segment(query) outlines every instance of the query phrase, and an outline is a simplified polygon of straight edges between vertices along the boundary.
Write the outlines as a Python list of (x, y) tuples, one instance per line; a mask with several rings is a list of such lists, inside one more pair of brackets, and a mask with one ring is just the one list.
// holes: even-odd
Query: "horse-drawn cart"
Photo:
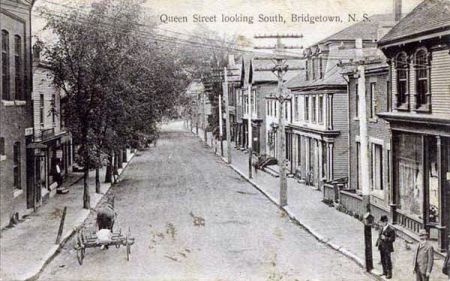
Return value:
[(112, 232), (109, 240), (105, 241), (98, 241), (97, 233), (88, 231), (84, 228), (82, 228), (77, 231), (77, 238), (76, 243), (74, 247), (77, 253), (77, 258), (80, 265), (82, 265), (85, 254), (86, 248), (94, 248), (98, 247), (107, 248), (110, 246), (114, 246), (119, 249), (121, 245), (126, 247), (126, 253), (127, 261), (130, 261), (131, 247), (135, 241), (131, 236), (130, 230), (127, 231), (129, 232), (125, 235), (121, 234), (121, 230), (117, 233)]

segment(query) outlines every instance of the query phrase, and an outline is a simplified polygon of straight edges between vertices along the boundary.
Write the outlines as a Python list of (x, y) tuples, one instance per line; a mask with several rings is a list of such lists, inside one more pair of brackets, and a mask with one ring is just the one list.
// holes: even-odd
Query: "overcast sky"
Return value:
[[(256, 34), (289, 33), (301, 34), (305, 37), (296, 40), (295, 45), (307, 46), (320, 40), (352, 24), (352, 22), (347, 22), (348, 14), (355, 14), (360, 20), (364, 13), (370, 15), (386, 13), (392, 13), (393, 7), (393, 0), (367, 1), (363, 0), (242, 0), (147, 0), (144, 10), (152, 16), (162, 30), (171, 30), (182, 33), (189, 33), (198, 25), (204, 25), (222, 35), (230, 36), (241, 35), (251, 38)], [(37, 0), (36, 9), (43, 5), (48, 7), (56, 13), (63, 8), (62, 4), (74, 7), (89, 6), (95, 0)], [(339, 16), (343, 22), (333, 23), (324, 23), (292, 22), (292, 14), (307, 16)], [(222, 23), (222, 14), (233, 17), (237, 16), (242, 20), (243, 16), (254, 16), (254, 21), (252, 25), (247, 22), (231, 23)], [(44, 22), (35, 14), (33, 25), (33, 33), (44, 38), (47, 36), (41, 31)], [(274, 16), (280, 14), (286, 22), (257, 22), (260, 14), (267, 16)], [(403, 0), (403, 14), (411, 11), (422, 0)], [(216, 21), (209, 23), (194, 23), (194, 17), (199, 18), (199, 16), (216, 17)], [(161, 20), (170, 19), (170, 17), (187, 18), (189, 22), (169, 23), (162, 23)], [(58, 5), (53, 4), (49, 2), (57, 3)]]

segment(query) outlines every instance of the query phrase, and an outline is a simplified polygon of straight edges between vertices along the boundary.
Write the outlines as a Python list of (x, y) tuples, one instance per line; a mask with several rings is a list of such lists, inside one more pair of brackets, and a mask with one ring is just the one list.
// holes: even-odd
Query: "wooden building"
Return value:
[(287, 85), (293, 96), (293, 120), (289, 127), (291, 134), (291, 143), (290, 148), (292, 156), (292, 166), (296, 175), (308, 184), (320, 188), (324, 182), (348, 177), (348, 149), (349, 143), (348, 122), (349, 118), (348, 113), (347, 82), (343, 76), (346, 69), (338, 66), (339, 62), (360, 59), (367, 56), (372, 56), (376, 54), (376, 41), (385, 23), (392, 20), (392, 15), (373, 15), (369, 20), (357, 23), (311, 46), (305, 50), (305, 60), (306, 71), (300, 75), (290, 80)]
[(379, 46), (388, 59), (390, 77), (392, 81), (392, 111), (377, 114), (389, 122), (392, 130), (391, 150), (392, 158), (392, 188), (389, 195), (391, 208), (390, 212), (394, 223), (416, 234), (422, 228), (429, 229), (432, 238), (438, 240), (440, 249), (447, 249), (450, 220), (450, 45), (450, 0), (427, 0), (420, 4), (404, 18), (388, 33), (379, 42)]
[(33, 147), (36, 152), (33, 158), (33, 177), (32, 181), (36, 188), (35, 205), (40, 205), (47, 198), (55, 194), (57, 185), (55, 174), (56, 168), (58, 162), (63, 178), (71, 169), (73, 161), (73, 152), (72, 138), (70, 134), (66, 129), (64, 125), (64, 115), (63, 108), (64, 96), (62, 91), (53, 85), (53, 75), (49, 67), (45, 63), (40, 60), (40, 48), (35, 44), (33, 59), (33, 90), (32, 94), (33, 106), (34, 128), (33, 143), (29, 146)]

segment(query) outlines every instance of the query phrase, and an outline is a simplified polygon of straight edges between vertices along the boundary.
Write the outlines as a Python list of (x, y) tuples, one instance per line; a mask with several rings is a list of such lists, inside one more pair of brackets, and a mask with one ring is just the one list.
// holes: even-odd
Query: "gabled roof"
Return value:
[(352, 67), (338, 67), (339, 59), (343, 62), (347, 62), (350, 60), (357, 61), (365, 58), (374, 57), (379, 57), (381, 52), (376, 48), (368, 48), (358, 49), (354, 48), (352, 49), (336, 49), (330, 50), (329, 57), (323, 57), (328, 61), (324, 70), (324, 74), (322, 79), (318, 79), (312, 80), (313, 79), (306, 80), (306, 76), (305, 71), (295, 77), (287, 82), (287, 87), (291, 89), (306, 88), (317, 88), (334, 86), (338, 87), (348, 85), (342, 74), (348, 72)]
[(326, 43), (330, 41), (345, 41), (350, 40), (352, 41), (360, 37), (363, 40), (377, 40), (378, 32), (379, 27), (388, 22), (392, 22), (393, 18), (392, 14), (378, 14), (372, 16), (366, 21), (361, 21), (346, 28), (318, 42), (321, 43)]
[(379, 45), (382, 46), (394, 41), (400, 41), (409, 37), (418, 36), (422, 34), (435, 32), (439, 31), (450, 30), (450, 0), (425, 0), (414, 9), (396, 25), (379, 41)]

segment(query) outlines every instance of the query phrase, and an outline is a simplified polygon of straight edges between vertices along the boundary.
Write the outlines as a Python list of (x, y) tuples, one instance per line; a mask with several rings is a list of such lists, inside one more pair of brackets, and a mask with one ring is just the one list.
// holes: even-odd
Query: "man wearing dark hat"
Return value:
[(379, 236), (376, 245), (380, 252), (381, 261), (383, 269), (383, 275), (385, 275), (387, 279), (392, 279), (392, 267), (391, 254), (394, 250), (393, 247), (393, 243), (395, 240), (395, 230), (388, 223), (388, 217), (384, 215), (380, 219), (381, 228), (379, 232)]
[(414, 259), (414, 272), (416, 275), (416, 281), (428, 281), (432, 271), (434, 255), (434, 250), (432, 246), (428, 240), (428, 233), (425, 229), (421, 229), (419, 232), (420, 241), (415, 252)]

